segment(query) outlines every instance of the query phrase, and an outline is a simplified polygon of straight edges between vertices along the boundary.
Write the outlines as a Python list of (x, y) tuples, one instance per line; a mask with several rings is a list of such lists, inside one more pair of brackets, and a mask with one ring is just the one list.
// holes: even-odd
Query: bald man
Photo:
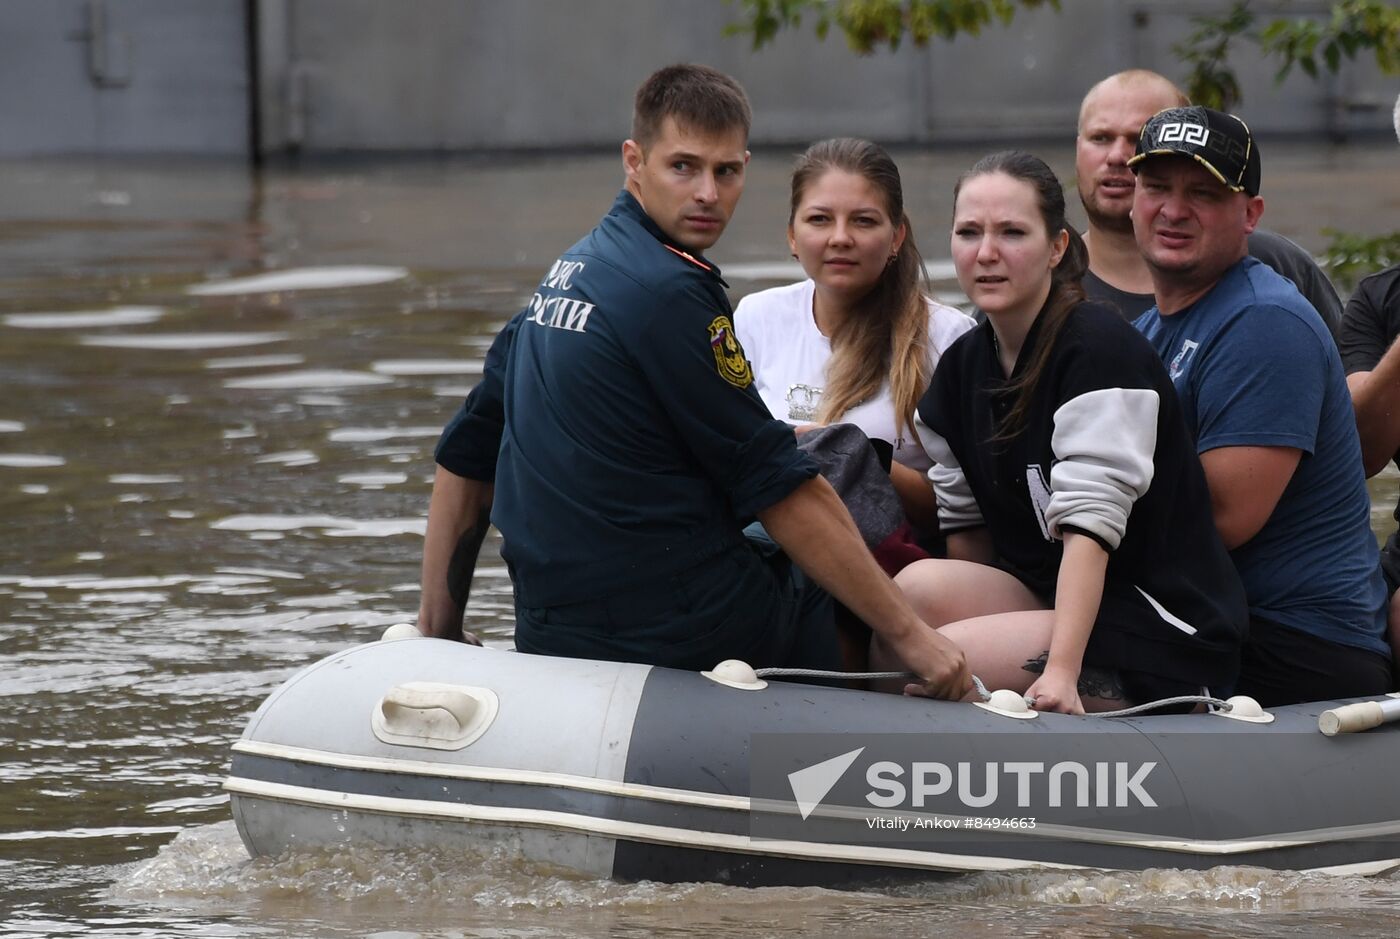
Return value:
[[(1113, 74), (1092, 87), (1081, 103), (1076, 150), (1076, 171), (1079, 193), (1089, 223), (1085, 235), (1090, 264), (1083, 284), (1088, 297), (1116, 305), (1128, 319), (1135, 319), (1154, 304), (1152, 277), (1135, 240), (1131, 215), (1136, 180), (1126, 164), (1134, 153), (1142, 126), (1157, 111), (1190, 103), (1184, 93), (1166, 77), (1148, 70), (1136, 69)], [(1342, 309), (1336, 291), (1306, 251), (1282, 235), (1258, 229), (1248, 237), (1248, 252), (1293, 282), (1322, 317), (1333, 337), (1337, 335)]]

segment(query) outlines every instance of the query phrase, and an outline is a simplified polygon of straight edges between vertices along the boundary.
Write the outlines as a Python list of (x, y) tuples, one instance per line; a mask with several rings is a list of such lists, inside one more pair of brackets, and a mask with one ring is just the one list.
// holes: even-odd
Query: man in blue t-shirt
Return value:
[[(808, 577), (872, 627), (921, 679), (908, 692), (958, 698), (971, 690), (962, 651), (922, 622), (875, 561), (834, 489), (798, 449), (790, 427), (772, 418), (755, 390), (718, 269), (702, 254), (718, 241), (743, 189), (751, 110), (735, 80), (704, 66), (680, 65), (656, 71), (637, 91), (632, 136), (622, 146), (625, 187), (598, 226), (556, 260), (525, 307), (493, 342), (480, 382), (442, 435), (425, 542), (419, 628), (425, 635), (461, 639), (466, 590), (488, 519), (500, 529), (515, 591), (516, 645), (522, 651), (697, 669), (733, 656), (757, 665), (836, 665), (829, 599)], [(756, 517), (783, 552), (745, 539), (741, 526)]]
[(1338, 352), (1319, 316), (1289, 281), (1246, 254), (1246, 239), (1262, 215), (1259, 152), (1246, 125), (1236, 117), (1201, 106), (1162, 110), (1144, 125), (1130, 167), (1137, 177), (1132, 214), (1136, 241), (1151, 271), (1157, 305), (1135, 321), (1166, 363), (1207, 476), (1216, 524), (1244, 582), (1252, 616), (1238, 691), (1269, 705), (1385, 693), (1391, 686), (1390, 653), (1385, 637), (1385, 588), (1369, 523), (1369, 507), (1355, 422)]

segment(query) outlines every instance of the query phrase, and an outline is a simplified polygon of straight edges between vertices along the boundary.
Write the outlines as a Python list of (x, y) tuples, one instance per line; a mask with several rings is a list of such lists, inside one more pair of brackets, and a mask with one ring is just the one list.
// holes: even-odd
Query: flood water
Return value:
[[(220, 788), (231, 744), (260, 700), (298, 668), (413, 618), (435, 436), (475, 378), (492, 335), (525, 301), (546, 265), (606, 211), (621, 177), (612, 154), (446, 163), (394, 162), (266, 170), (260, 177), (224, 164), (9, 163), (0, 172), (0, 514), (0, 936), (138, 937), (760, 935), (1283, 936), (1400, 934), (1400, 879), (1350, 879), (1228, 868), (1206, 873), (996, 875), (875, 893), (602, 883), (500, 857), (343, 850), (248, 861)], [(1400, 220), (1400, 153), (1392, 142), (1334, 148), (1265, 147), (1266, 223), (1318, 251), (1324, 225), (1378, 234)], [(758, 153), (737, 219), (713, 256), (727, 273), (735, 295), (796, 276), (783, 239), (788, 153)], [(978, 152), (897, 153), (925, 257), (945, 258), (951, 182)], [(492, 645), (510, 645), (510, 590), (492, 540), (474, 591), (469, 623)], [(1378, 530), (1385, 531), (1398, 488), (1394, 474), (1373, 483)], [(1071, 142), (1042, 151), (1068, 176)]]

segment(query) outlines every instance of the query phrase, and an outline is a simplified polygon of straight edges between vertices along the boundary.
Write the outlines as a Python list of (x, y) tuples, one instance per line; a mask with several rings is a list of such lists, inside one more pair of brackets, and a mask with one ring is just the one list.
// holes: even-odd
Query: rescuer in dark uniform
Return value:
[[(837, 649), (827, 589), (869, 624), (924, 681), (909, 687), (918, 693), (960, 698), (969, 688), (962, 652), (920, 621), (872, 558), (838, 496), (796, 444), (790, 427), (772, 418), (755, 390), (718, 271), (701, 253), (717, 242), (743, 189), (750, 113), (744, 92), (731, 78), (703, 66), (671, 66), (652, 75), (637, 92), (632, 138), (622, 144), (626, 187), (599, 225), (554, 263), (527, 305), (498, 336), (486, 358), (484, 377), (441, 437), (425, 549), (419, 628), (426, 635), (459, 638), (470, 574), (489, 518), (500, 530), (516, 596), (516, 645), (521, 651), (697, 668), (734, 656), (756, 665), (836, 665)], [(757, 518), (783, 553), (744, 539), (743, 525)]]

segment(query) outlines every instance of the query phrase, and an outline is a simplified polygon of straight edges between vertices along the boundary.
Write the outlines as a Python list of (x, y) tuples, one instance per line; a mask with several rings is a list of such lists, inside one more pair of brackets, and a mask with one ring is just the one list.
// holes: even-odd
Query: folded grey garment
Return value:
[(857, 425), (837, 423), (812, 429), (797, 436), (798, 446), (816, 461), (822, 475), (830, 482), (850, 512), (867, 546), (874, 547), (886, 540), (904, 521), (903, 509), (889, 476), (869, 438)]

